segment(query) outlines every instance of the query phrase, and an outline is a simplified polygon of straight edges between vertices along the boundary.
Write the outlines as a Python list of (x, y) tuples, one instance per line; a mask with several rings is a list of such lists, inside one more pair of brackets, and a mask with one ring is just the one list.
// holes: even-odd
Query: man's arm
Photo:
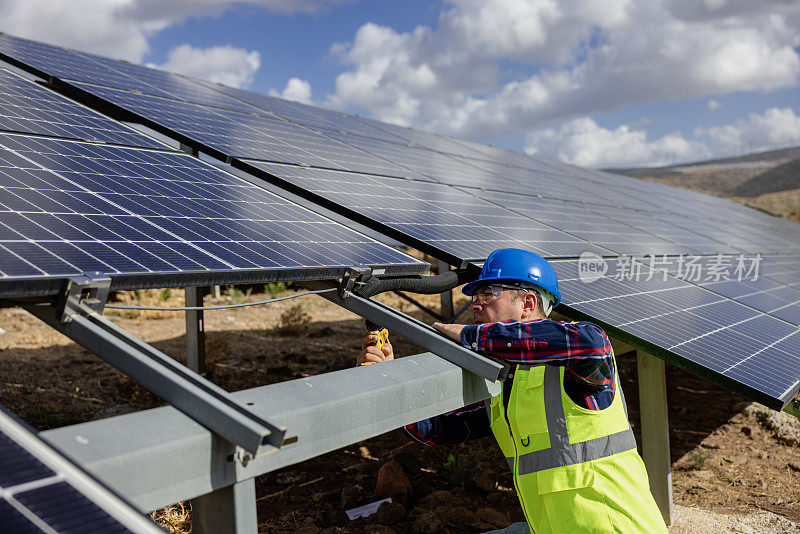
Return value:
[(451, 339), (460, 343), (461, 339), (461, 333), (465, 325), (442, 323), (438, 322), (434, 322), (432, 326)]
[(414, 423), (407, 425), (404, 429), (412, 438), (426, 445), (450, 445), (464, 442), (471, 439), (488, 436), (490, 432), (489, 419), (483, 400), (456, 410)]
[(436, 323), (433, 326), (450, 338), (460, 343), (466, 348), (475, 351), (487, 352), (503, 358), (511, 362), (524, 364), (545, 362), (563, 365), (572, 360), (607, 359), (611, 353), (611, 345), (604, 331), (598, 326), (586, 321), (573, 323), (542, 319), (531, 321), (512, 321), (470, 325), (459, 325)]

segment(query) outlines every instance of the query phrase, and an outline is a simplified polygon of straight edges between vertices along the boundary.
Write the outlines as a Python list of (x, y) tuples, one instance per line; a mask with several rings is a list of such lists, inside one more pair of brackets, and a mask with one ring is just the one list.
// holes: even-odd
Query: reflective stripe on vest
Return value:
[[(552, 468), (588, 462), (637, 448), (635, 438), (630, 426), (623, 431), (570, 445), (561, 394), (561, 383), (559, 367), (546, 365), (544, 379), (544, 399), (546, 419), (551, 448), (527, 453), (519, 456), (518, 465), (519, 476)], [(513, 458), (507, 458), (513, 470)], [(624, 397), (620, 398), (627, 414)], [(529, 369), (533, 366), (521, 366), (520, 369)], [(618, 391), (622, 396), (622, 390), (618, 383)]]

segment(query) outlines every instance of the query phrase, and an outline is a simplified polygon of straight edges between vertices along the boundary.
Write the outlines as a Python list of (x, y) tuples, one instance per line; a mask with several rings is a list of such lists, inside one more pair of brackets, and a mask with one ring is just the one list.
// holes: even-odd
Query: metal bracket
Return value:
[[(447, 360), (492, 382), (504, 380), (509, 370), (509, 365), (468, 350), (443, 336), (430, 326), (377, 301), (364, 298), (350, 292), (346, 299), (331, 292), (322, 294), (322, 297), (371, 321), (389, 329)], [(314, 290), (335, 287), (334, 283), (323, 281), (307, 281), (301, 283), (304, 287)]]
[(87, 315), (95, 313), (101, 316), (106, 303), (110, 287), (111, 278), (100, 272), (88, 272), (83, 275), (69, 278), (59, 299), (57, 314), (62, 323), (70, 323), (75, 315)]
[(340, 298), (345, 298), (352, 293), (355, 283), (370, 275), (372, 271), (370, 267), (364, 267), (356, 265), (348, 268), (345, 274), (342, 278), (339, 287), (338, 294)]

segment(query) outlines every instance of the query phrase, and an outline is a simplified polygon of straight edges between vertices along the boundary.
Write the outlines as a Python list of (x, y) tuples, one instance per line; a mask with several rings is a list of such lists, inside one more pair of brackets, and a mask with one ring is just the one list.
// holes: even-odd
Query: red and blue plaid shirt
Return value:
[[(514, 364), (534, 365), (543, 363), (551, 365), (565, 366), (564, 390), (578, 406), (593, 410), (601, 410), (611, 405), (615, 391), (615, 367), (611, 345), (605, 332), (598, 326), (586, 321), (574, 323), (541, 319), (527, 322), (511, 321), (464, 326), (461, 335), (461, 344), (470, 350), (492, 354)], [(480, 402), (436, 417), (409, 425), (405, 428), (411, 436), (426, 444), (447, 444), (458, 443), (474, 437), (481, 437), (489, 434), (489, 423), (484, 403)]]

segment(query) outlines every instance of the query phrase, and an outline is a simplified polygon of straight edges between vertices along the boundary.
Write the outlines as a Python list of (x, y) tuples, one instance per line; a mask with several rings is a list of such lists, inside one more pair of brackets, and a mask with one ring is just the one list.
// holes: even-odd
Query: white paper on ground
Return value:
[(392, 498), (388, 498), (377, 501), (345, 511), (349, 519), (353, 520), (359, 517), (366, 517), (375, 513), (378, 509), (381, 504), (385, 502), (392, 502)]

